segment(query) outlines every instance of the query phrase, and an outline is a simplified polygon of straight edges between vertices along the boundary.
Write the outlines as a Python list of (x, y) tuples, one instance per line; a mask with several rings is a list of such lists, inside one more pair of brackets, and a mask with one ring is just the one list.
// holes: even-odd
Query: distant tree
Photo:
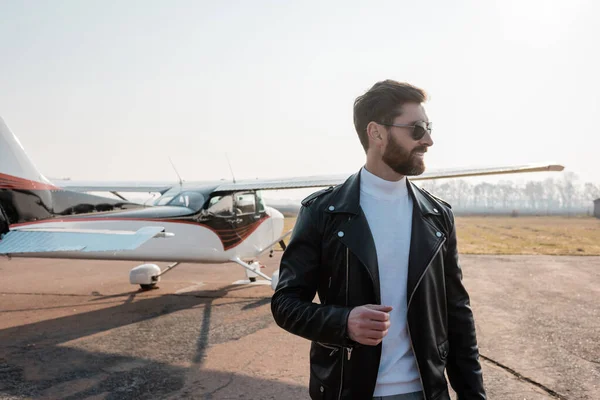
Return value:
[(586, 201), (594, 200), (600, 198), (600, 186), (599, 186), (592, 183), (588, 182), (584, 184), (583, 195), (583, 200)]
[(481, 182), (473, 187), (474, 202), (477, 207), (484, 208), (491, 208), (493, 203), (494, 187), (489, 183), (485, 182)]
[(505, 180), (499, 182), (496, 186), (495, 197), (502, 200), (501, 201), (502, 208), (506, 210), (512, 208), (511, 202), (518, 196), (518, 192), (515, 187), (513, 181), (503, 181)]
[(545, 208), (547, 212), (559, 208), (561, 203), (556, 181), (552, 178), (548, 178), (543, 182), (544, 190)]
[(563, 176), (563, 180), (559, 182), (557, 186), (562, 202), (562, 207), (567, 210), (572, 210), (573, 201), (576, 195), (577, 191), (575, 184), (577, 180), (577, 176), (572, 172), (566, 172)]
[(447, 181), (438, 186), (437, 187), (437, 191), (436, 195), (442, 198), (451, 203), (455, 202), (451, 188), (452, 183), (450, 182), (452, 181)]
[(529, 208), (533, 210), (539, 209), (538, 208), (539, 204), (538, 203), (538, 191), (537, 182), (531, 181), (530, 181), (526, 183), (525, 188), (525, 193), (529, 201)]

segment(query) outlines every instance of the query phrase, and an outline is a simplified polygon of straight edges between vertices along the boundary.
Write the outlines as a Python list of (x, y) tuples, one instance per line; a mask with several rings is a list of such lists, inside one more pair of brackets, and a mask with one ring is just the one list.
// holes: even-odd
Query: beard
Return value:
[(415, 148), (410, 152), (398, 144), (391, 134), (389, 137), (388, 143), (382, 157), (384, 163), (397, 173), (406, 176), (421, 175), (425, 170), (425, 165), (423, 159), (414, 154), (418, 152), (426, 152), (428, 148), (421, 146)]

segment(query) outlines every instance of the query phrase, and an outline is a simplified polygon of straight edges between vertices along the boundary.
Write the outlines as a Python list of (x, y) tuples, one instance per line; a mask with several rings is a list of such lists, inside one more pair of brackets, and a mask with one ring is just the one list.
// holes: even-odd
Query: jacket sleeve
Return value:
[(271, 301), (271, 309), (274, 319), (279, 326), (289, 332), (310, 340), (330, 344), (344, 346), (351, 342), (347, 335), (347, 321), (351, 308), (334, 305), (326, 305), (313, 303), (322, 271), (321, 258), (321, 235), (314, 221), (309, 208), (303, 207), (300, 211), (292, 235), (281, 260), (279, 274), (279, 281)]
[(448, 329), (449, 351), (447, 362), (447, 372), (450, 383), (457, 395), (459, 400), (482, 400), (486, 398), (481, 367), (479, 360), (479, 353), (476, 335), (476, 330), (468, 293), (462, 282), (462, 272), (459, 261), (455, 223), (451, 214), (451, 233), (449, 237), (445, 266), (446, 285), (448, 316)]

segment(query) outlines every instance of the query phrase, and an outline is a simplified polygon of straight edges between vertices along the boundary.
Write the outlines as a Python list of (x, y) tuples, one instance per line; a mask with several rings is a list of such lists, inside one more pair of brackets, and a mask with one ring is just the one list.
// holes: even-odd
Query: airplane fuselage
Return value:
[[(167, 232), (175, 235), (171, 237), (152, 239), (134, 250), (111, 252), (65, 252), (29, 253), (26, 257), (119, 260), (150, 262), (226, 263), (235, 258), (246, 259), (254, 259), (283, 234), (284, 217), (279, 211), (267, 206), (263, 212), (224, 218), (210, 217), (200, 221), (195, 214), (184, 216), (177, 215), (179, 207), (161, 207), (140, 210), (59, 218), (11, 225), (10, 228), (24, 227), (46, 229), (50, 228), (69, 229), (126, 231), (134, 231), (147, 226), (161, 226)], [(156, 215), (155, 211), (160, 211), (163, 215)]]
[(283, 233), (284, 218), (280, 212), (264, 204), (258, 191), (227, 191), (215, 192), (215, 185), (201, 186), (185, 190), (175, 187), (162, 195), (154, 205), (149, 207), (128, 201), (66, 190), (46, 182), (0, 173), (0, 208), (9, 223), (9, 228), (80, 230), (85, 231), (135, 231), (148, 226), (161, 227), (171, 236), (153, 239), (134, 250), (108, 252), (56, 251), (44, 253), (10, 254), (15, 257), (127, 260), (144, 262), (155, 261), (205, 263), (230, 262), (233, 258), (253, 259), (274, 243)]

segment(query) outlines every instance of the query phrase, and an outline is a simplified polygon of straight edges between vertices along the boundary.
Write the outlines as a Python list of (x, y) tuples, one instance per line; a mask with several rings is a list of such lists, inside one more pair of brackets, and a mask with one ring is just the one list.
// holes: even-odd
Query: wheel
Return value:
[(151, 283), (153, 284), (140, 284), (141, 289), (144, 290), (150, 290), (155, 288), (156, 287), (156, 283)]

